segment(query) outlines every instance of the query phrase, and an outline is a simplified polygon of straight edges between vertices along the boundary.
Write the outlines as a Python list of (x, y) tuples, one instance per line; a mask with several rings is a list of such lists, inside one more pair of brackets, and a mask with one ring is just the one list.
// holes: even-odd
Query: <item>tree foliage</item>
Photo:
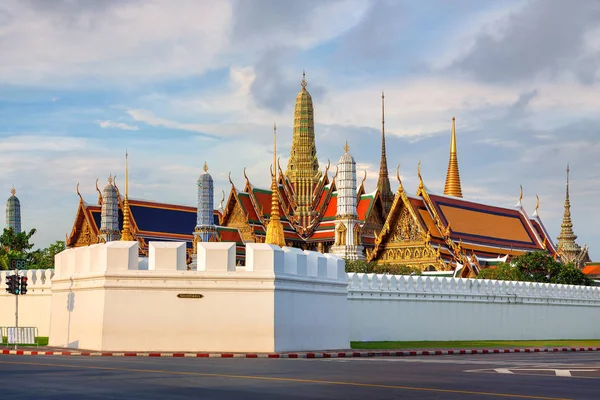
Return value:
[(37, 229), (32, 229), (28, 232), (25, 231), (17, 233), (11, 228), (5, 228), (0, 238), (0, 269), (5, 270), (10, 269), (10, 259), (16, 258), (21, 259), (25, 259), (27, 264), (27, 269), (46, 269), (54, 267), (54, 256), (65, 249), (65, 241), (57, 241), (49, 246), (49, 248), (33, 250), (34, 244), (30, 241)]
[(592, 285), (593, 281), (580, 270), (570, 263), (566, 265), (555, 260), (548, 252), (539, 251), (521, 254), (511, 259), (510, 263), (501, 263), (495, 267), (483, 269), (477, 276), (478, 279), (487, 279), (521, 281), (577, 285)]
[(346, 272), (387, 274), (398, 275), (421, 275), (421, 272), (419, 268), (403, 265), (379, 264), (375, 262), (367, 262), (363, 260), (354, 260), (356, 261), (345, 260), (346, 264)]

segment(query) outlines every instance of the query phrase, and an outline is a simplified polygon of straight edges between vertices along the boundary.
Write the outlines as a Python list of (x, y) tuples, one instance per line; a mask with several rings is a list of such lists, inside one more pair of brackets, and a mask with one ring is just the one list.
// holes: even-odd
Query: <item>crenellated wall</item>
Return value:
[[(25, 275), (28, 279), (27, 294), (19, 297), (19, 326), (37, 327), (39, 336), (49, 336), (50, 314), (51, 280), (55, 270), (27, 270), (20, 272), (21, 276)], [(15, 326), (15, 295), (6, 292), (6, 276), (13, 275), (13, 271), (0, 271), (0, 327)]]
[[(246, 267), (235, 266), (235, 243), (198, 243), (198, 270), (187, 271), (184, 242), (150, 242), (149, 258), (139, 258), (136, 242), (111, 242), (66, 250), (56, 255), (56, 270), (26, 271), (29, 281), (27, 295), (19, 297), (19, 326), (38, 326), (40, 336), (50, 336), (50, 345), (96, 350), (119, 351), (184, 351), (265, 352), (349, 348), (349, 341), (428, 340), (599, 339), (600, 288), (549, 284), (427, 277), (344, 273), (344, 261), (332, 255), (264, 244), (247, 244), (246, 249)], [(2, 291), (0, 295), (0, 326), (14, 326), (15, 296)], [(5, 288), (6, 271), (0, 271), (0, 287)]]
[(349, 273), (349, 302), (351, 326), (351, 337), (352, 341), (423, 340), (482, 340), (585, 339), (600, 338), (600, 325), (597, 318), (600, 308), (600, 288), (580, 286), (519, 282), (463, 279), (414, 276), (401, 276)]
[(347, 348), (349, 344), (347, 301), (347, 276), (344, 271), (344, 261), (334, 257), (264, 244), (248, 244), (246, 248), (246, 267), (235, 266), (235, 243), (198, 243), (198, 270), (188, 271), (185, 264), (185, 243), (151, 243), (147, 263), (138, 260), (137, 242), (112, 242), (66, 250), (56, 257), (56, 273), (52, 283), (52, 318), (50, 332), (50, 345), (99, 350), (270, 352), (278, 351)]

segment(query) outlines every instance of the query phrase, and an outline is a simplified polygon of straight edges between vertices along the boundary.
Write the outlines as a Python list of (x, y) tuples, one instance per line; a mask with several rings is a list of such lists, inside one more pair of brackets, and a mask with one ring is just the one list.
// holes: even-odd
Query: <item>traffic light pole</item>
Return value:
[[(18, 344), (18, 302), (19, 294), (15, 294), (16, 305), (15, 310), (15, 350), (17, 350)], [(19, 282), (19, 270), (15, 268), (15, 278), (18, 285)]]

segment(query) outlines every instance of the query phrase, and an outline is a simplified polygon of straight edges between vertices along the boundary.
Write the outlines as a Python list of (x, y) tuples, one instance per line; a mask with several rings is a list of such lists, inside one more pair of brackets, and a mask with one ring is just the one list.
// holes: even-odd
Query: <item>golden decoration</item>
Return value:
[[(279, 211), (279, 207), (278, 188), (275, 176), (273, 173), (272, 178), (272, 188), (271, 215), (270, 220), (267, 226), (265, 243), (270, 244), (277, 245), (281, 247), (285, 246), (285, 240), (283, 226), (280, 220)], [(274, 144), (273, 165), (273, 169), (275, 169), (277, 160), (276, 155), (276, 126), (274, 123), (274, 132), (273, 136)]]
[(348, 143), (347, 139), (344, 147), (344, 149), (343, 147), (345, 153), (348, 153), (350, 148), (348, 144)]
[(14, 196), (16, 195), (16, 190), (13, 184), (11, 191), (11, 195)]
[(204, 172), (208, 172), (208, 166), (206, 161), (205, 160), (203, 168)]
[(121, 234), (121, 241), (136, 241), (131, 231), (130, 226), (130, 211), (128, 197), (128, 154), (126, 150), (126, 165), (125, 188), (125, 196), (123, 206), (123, 226)]
[(462, 197), (462, 192), (460, 178), (457, 155), (456, 135), (455, 126), (455, 119), (453, 116), (452, 121), (452, 131), (451, 135), (450, 156), (445, 186), (444, 191), (444, 195), (458, 197)]

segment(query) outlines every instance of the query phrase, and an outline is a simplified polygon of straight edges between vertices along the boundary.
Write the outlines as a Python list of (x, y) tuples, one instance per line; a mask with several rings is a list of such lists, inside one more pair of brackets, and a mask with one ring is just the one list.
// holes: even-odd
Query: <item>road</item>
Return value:
[(251, 359), (99, 357), (27, 356), (0, 355), (0, 372), (2, 379), (0, 398), (13, 400), (36, 399), (42, 400), (95, 399), (170, 399), (355, 399), (600, 399), (600, 353), (548, 353), (372, 358), (332, 359)]

